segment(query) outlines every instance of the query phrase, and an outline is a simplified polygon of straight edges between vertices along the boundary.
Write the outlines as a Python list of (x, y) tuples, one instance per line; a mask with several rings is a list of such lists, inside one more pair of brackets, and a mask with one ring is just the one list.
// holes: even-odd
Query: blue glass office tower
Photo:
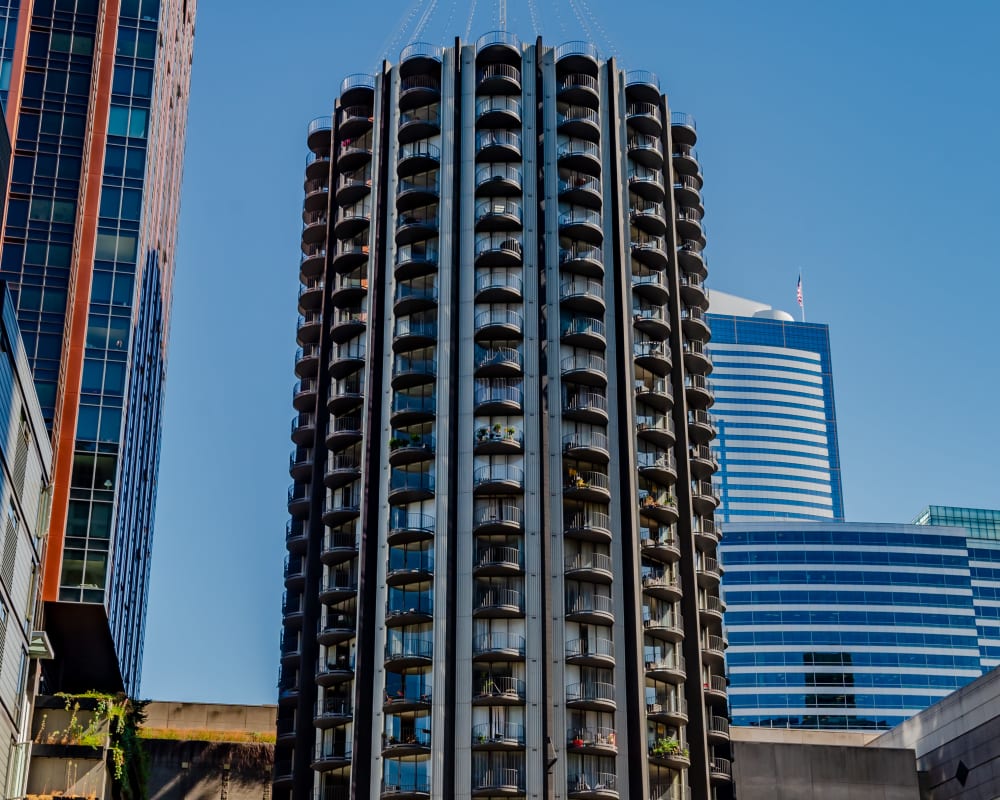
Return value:
[(723, 542), (729, 647), (727, 654), (733, 724), (774, 727), (874, 730), (890, 728), (982, 674), (973, 590), (974, 575), (964, 529), (952, 527), (850, 523), (773, 522), (729, 525)]
[(708, 347), (714, 366), (712, 377), (715, 393), (714, 415), (719, 433), (714, 443), (719, 463), (718, 480), (721, 498), (717, 517), (725, 522), (765, 521), (772, 519), (843, 519), (843, 504), (828, 325), (796, 322), (790, 315), (756, 302), (712, 291), (709, 321), (713, 335)]
[(981, 664), (984, 672), (1000, 665), (1000, 510), (952, 507), (931, 505), (921, 512), (915, 522), (922, 525), (950, 525), (964, 528), (968, 534), (967, 547), (969, 552), (970, 568), (980, 646)]

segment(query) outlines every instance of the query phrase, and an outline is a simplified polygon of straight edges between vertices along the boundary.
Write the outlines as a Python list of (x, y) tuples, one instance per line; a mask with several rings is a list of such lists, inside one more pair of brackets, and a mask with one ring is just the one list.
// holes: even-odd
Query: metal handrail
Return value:
[(590, 488), (607, 489), (610, 487), (609, 476), (601, 472), (590, 470), (578, 471), (573, 474), (567, 473), (564, 479), (564, 485), (566, 489), (575, 489)]
[(520, 486), (524, 486), (524, 470), (514, 465), (500, 463), (484, 466), (476, 469), (473, 474), (473, 485), (477, 486), (497, 481), (512, 482)]
[(474, 321), (474, 329), (478, 331), (491, 326), (500, 325), (507, 325), (515, 327), (518, 331), (523, 330), (523, 315), (519, 312), (506, 308), (492, 308), (476, 315)]
[(629, 70), (625, 74), (626, 87), (637, 85), (646, 85), (654, 87), (658, 92), (660, 88), (659, 77), (653, 72), (646, 70)]
[(557, 157), (561, 157), (575, 155), (584, 155), (594, 157), (600, 160), (600, 148), (599, 144), (585, 140), (574, 138), (569, 138), (568, 140), (557, 147)]
[(615, 702), (615, 685), (607, 682), (594, 681), (594, 682), (571, 684), (566, 687), (566, 701), (587, 700), (606, 701)]
[(580, 55), (588, 57), (596, 61), (600, 60), (599, 52), (597, 48), (593, 43), (582, 40), (574, 40), (557, 45), (554, 52), (554, 59), (557, 62), (568, 56), (576, 55)]
[(585, 370), (592, 370), (604, 373), (607, 371), (605, 358), (594, 354), (588, 354), (586, 355), (574, 355), (563, 358), (561, 364), (561, 370), (563, 374), (576, 371)]
[(520, 49), (520, 41), (516, 34), (512, 32), (504, 30), (487, 32), (478, 38), (475, 45), (477, 54), (483, 49), (492, 45), (500, 44), (512, 46), (516, 49)]
[(476, 103), (476, 117), (481, 117), (487, 113), (495, 111), (507, 111), (513, 113), (520, 119), (522, 111), (522, 105), (519, 97), (504, 95), (490, 95), (478, 99)]
[(519, 610), (523, 610), (522, 592), (518, 590), (496, 586), (492, 586), (487, 589), (478, 592), (475, 599), (473, 609), (482, 610), (494, 608), (515, 608)]
[(324, 115), (313, 119), (309, 122), (307, 130), (307, 136), (319, 131), (332, 130), (333, 126), (332, 116), (328, 115)]
[(613, 563), (610, 555), (604, 553), (593, 552), (589, 553), (578, 553), (564, 557), (564, 571), (585, 570), (598, 570), (607, 572), (611, 572), (613, 568)]
[(409, 44), (400, 51), (399, 58), (400, 63), (415, 57), (429, 57), (440, 62), (442, 49), (439, 45), (419, 41)]
[(522, 562), (522, 552), (520, 548), (515, 546), (505, 546), (495, 545), (478, 550), (474, 564), (478, 568), (506, 565), (521, 566)]
[(521, 526), (523, 522), (523, 509), (514, 503), (506, 502), (492, 502), (476, 507), (474, 511), (473, 525), (478, 526), (490, 523), (511, 523)]
[(522, 655), (525, 653), (525, 636), (503, 632), (479, 634), (473, 638), (472, 649), (474, 655), (481, 655), (501, 651), (515, 651)]
[(566, 609), (566, 614), (590, 613), (613, 614), (613, 599), (609, 596), (594, 594), (581, 594), (573, 598), (567, 600)]
[(576, 88), (585, 88), (596, 93), (599, 92), (599, 84), (597, 79), (589, 75), (578, 73), (572, 73), (564, 76), (559, 80), (558, 89), (561, 91)]
[(374, 90), (375, 86), (375, 75), (363, 73), (353, 73), (343, 79), (340, 86), (340, 94), (342, 95), (349, 90), (357, 88), (361, 88)]
[(568, 641), (566, 645), (566, 657), (585, 656), (596, 656), (609, 657), (613, 658), (615, 655), (613, 640), (605, 638), (589, 638), (585, 639), (577, 639)]
[(475, 211), (476, 221), (482, 221), (494, 217), (503, 216), (512, 217), (521, 223), (523, 213), (522, 206), (519, 200), (511, 200), (492, 198), (479, 201), (476, 205)]
[(477, 71), (477, 80), (480, 84), (488, 80), (499, 78), (509, 80), (514, 82), (520, 84), (521, 80), (521, 73), (520, 69), (512, 65), (497, 63), (499, 64), (489, 64)]
[(585, 530), (589, 529), (610, 530), (610, 517), (606, 512), (592, 511), (577, 512), (563, 523), (566, 528)]
[(495, 145), (516, 148), (519, 152), (521, 149), (521, 136), (519, 132), (510, 130), (500, 129), (490, 129), (481, 131), (476, 134), (476, 150), (482, 150), (489, 146)]

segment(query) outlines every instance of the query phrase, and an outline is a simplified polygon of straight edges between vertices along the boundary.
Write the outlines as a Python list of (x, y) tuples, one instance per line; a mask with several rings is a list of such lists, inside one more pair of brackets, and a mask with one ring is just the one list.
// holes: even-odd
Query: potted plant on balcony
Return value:
[(492, 430), (492, 438), (498, 441), (501, 437), (502, 425), (499, 423), (494, 423)]
[(477, 429), (477, 439), (480, 443), (485, 440), (489, 432), (488, 427), (484, 426)]
[(582, 748), (584, 745), (584, 741), (578, 733), (577, 733), (572, 741), (572, 746), (575, 748)]
[(409, 442), (409, 446), (414, 447), (422, 447), (422, 436), (419, 434), (413, 434), (410, 438)]
[(507, 440), (513, 440), (516, 433), (516, 429), (512, 426), (508, 426), (505, 430)]

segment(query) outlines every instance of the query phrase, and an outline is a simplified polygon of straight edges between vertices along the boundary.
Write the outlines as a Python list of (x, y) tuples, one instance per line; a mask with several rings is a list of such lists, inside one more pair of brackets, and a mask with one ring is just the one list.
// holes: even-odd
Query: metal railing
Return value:
[(607, 451), (609, 448), (609, 443), (607, 435), (598, 431), (587, 431), (568, 434), (563, 436), (563, 446), (564, 450), (571, 450), (577, 448), (597, 449)]
[(475, 368), (479, 369), (488, 366), (508, 365), (517, 368), (521, 367), (522, 359), (520, 351), (516, 348), (503, 346), (495, 347), (476, 346)]
[(520, 569), (522, 564), (522, 552), (520, 548), (515, 546), (504, 546), (496, 545), (478, 550), (475, 559), (474, 565), (479, 568), (494, 567), (514, 567)]
[(582, 371), (595, 371), (604, 374), (607, 372), (606, 361), (604, 357), (593, 354), (578, 354), (563, 358), (561, 364), (561, 371), (564, 375), (568, 373)]
[(405, 635), (389, 641), (386, 646), (386, 660), (396, 660), (416, 657), (429, 659), (433, 657), (433, 641), (409, 635)]
[(520, 467), (506, 464), (495, 464), (477, 468), (473, 475), (473, 485), (476, 487), (491, 483), (499, 482), (512, 483), (523, 488), (524, 482), (524, 472)]
[(500, 652), (515, 652), (523, 656), (525, 652), (525, 638), (521, 635), (504, 632), (498, 632), (477, 635), (473, 638), (472, 647), (473, 655), (477, 656)]
[(567, 598), (566, 607), (566, 615), (579, 614), (587, 614), (592, 613), (609, 615), (613, 615), (613, 601), (610, 596), (595, 594), (583, 594)]
[(613, 568), (613, 563), (610, 555), (596, 552), (578, 553), (564, 557), (564, 567), (566, 572), (581, 570), (597, 570), (607, 572), (611, 572)]
[(476, 593), (473, 610), (483, 610), (505, 608), (510, 608), (523, 611), (523, 605), (522, 592), (518, 590), (496, 586), (492, 586)]
[(595, 656), (609, 658), (615, 658), (614, 641), (606, 638), (589, 638), (587, 639), (577, 639), (568, 641), (566, 645), (566, 658), (576, 657)]
[(511, 745), (523, 745), (525, 741), (525, 730), (523, 725), (515, 723), (494, 722), (475, 725), (472, 729), (472, 745), (478, 744), (497, 743)]
[(522, 106), (520, 98), (506, 95), (492, 95), (479, 98), (476, 103), (476, 114), (477, 118), (481, 117), (492, 112), (508, 112), (520, 119), (522, 110)]
[(523, 402), (523, 390), (519, 381), (515, 383), (509, 382), (505, 379), (476, 379), (474, 395), (474, 405), (480, 405), (488, 403), (503, 402), (515, 403), (519, 405)]
[(572, 515), (564, 521), (565, 527), (570, 529), (587, 530), (602, 530), (606, 531), (610, 530), (610, 516), (604, 512), (594, 511), (581, 511)]
[(609, 791), (614, 792), (618, 791), (616, 774), (608, 772), (577, 772), (569, 776), (569, 793), (584, 793)]
[(607, 474), (596, 471), (578, 471), (574, 473), (568, 472), (564, 477), (564, 486), (565, 490), (578, 490), (595, 488), (605, 490), (609, 489), (610, 485), (609, 478)]
[(477, 505), (474, 509), (473, 521), (474, 527), (493, 523), (507, 523), (514, 524), (519, 526), (523, 524), (523, 509), (514, 503), (506, 502), (492, 502), (482, 505)]
[(615, 702), (615, 685), (611, 683), (594, 681), (567, 685), (566, 690), (566, 701), (592, 701)]

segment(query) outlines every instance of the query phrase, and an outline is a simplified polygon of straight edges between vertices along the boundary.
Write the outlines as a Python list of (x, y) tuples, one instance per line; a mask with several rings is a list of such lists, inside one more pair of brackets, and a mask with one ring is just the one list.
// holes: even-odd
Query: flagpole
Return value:
[[(802, 298), (800, 302), (802, 322), (805, 323), (806, 321), (804, 302), (804, 290), (801, 296)], [(800, 269), (800, 287), (802, 284), (802, 275)]]

